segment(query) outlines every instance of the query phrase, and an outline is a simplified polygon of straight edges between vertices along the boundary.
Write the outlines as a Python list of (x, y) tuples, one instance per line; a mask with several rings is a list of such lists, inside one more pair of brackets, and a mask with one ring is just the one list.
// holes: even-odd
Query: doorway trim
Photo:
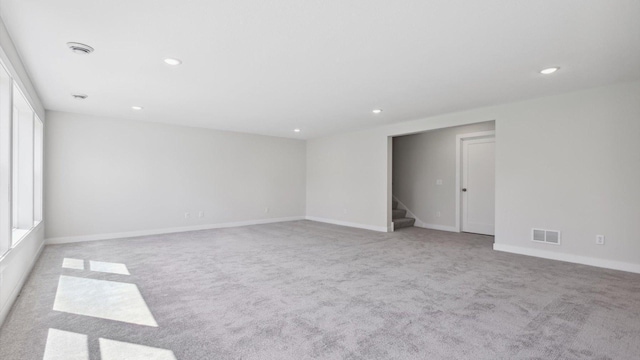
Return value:
[(456, 232), (461, 232), (461, 187), (462, 165), (462, 144), (464, 140), (491, 138), (495, 139), (496, 135), (496, 130), (486, 131), (463, 134), (456, 135), (456, 178), (455, 212), (455, 226)]

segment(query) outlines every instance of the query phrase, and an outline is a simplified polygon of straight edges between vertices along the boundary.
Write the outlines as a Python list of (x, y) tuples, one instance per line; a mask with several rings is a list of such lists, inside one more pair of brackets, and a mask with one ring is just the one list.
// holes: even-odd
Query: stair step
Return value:
[(399, 228), (411, 227), (413, 226), (415, 222), (415, 218), (401, 218), (399, 219), (395, 219), (393, 222), (394, 226), (394, 230), (401, 229)]
[(405, 218), (406, 214), (406, 210), (402, 209), (393, 209), (392, 212), (392, 219), (394, 219)]
[(392, 202), (392, 208), (393, 210), (397, 209), (398, 205), (398, 202), (394, 200)]

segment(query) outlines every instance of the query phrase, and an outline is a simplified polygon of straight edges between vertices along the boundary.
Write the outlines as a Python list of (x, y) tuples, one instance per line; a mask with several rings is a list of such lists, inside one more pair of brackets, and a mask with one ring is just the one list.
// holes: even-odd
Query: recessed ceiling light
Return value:
[(90, 46), (85, 44), (73, 42), (68, 42), (67, 45), (70, 49), (72, 51), (77, 54), (81, 54), (84, 55), (92, 53), (95, 50)]
[(374, 109), (372, 112), (375, 114), (379, 114), (383, 111), (380, 109)]
[(295, 131), (294, 132), (298, 133), (301, 132), (301, 129), (297, 128), (293, 130)]
[(131, 108), (134, 110), (139, 111), (139, 110), (143, 110), (143, 107), (139, 106), (132, 106)]
[(163, 60), (165, 61), (164, 62), (169, 65), (176, 66), (181, 64), (182, 62), (181, 60), (173, 58), (167, 58)]
[(89, 96), (85, 94), (72, 94), (72, 97), (75, 99), (79, 100), (83, 100), (87, 98)]
[(560, 67), (550, 67), (552, 68), (547, 68), (540, 71), (541, 74), (545, 74), (545, 75), (554, 73), (555, 72), (560, 69), (558, 68)]

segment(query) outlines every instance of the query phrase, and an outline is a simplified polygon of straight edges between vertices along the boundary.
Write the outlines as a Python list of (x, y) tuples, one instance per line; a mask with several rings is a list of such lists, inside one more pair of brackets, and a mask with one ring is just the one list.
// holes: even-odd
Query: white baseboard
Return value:
[(322, 218), (311, 216), (306, 216), (307, 221), (308, 220), (338, 225), (350, 227), (363, 229), (375, 231), (380, 232), (388, 232), (388, 228), (385, 226), (375, 226), (369, 225), (343, 221), (330, 219)]
[[(20, 279), (11, 291), (11, 292), (5, 303), (0, 310), (0, 327), (1, 327), (10, 311), (14, 303), (32, 271), (43, 250), (45, 245), (43, 240), (36, 253), (31, 260), (27, 271), (23, 273)], [(27, 239), (23, 239), (24, 242)]]
[(537, 257), (586, 265), (597, 267), (636, 273), (640, 273), (640, 264), (631, 263), (595, 258), (549, 251), (508, 245), (494, 243), (493, 249), (499, 251), (517, 254)]
[(415, 226), (418, 227), (429, 229), (445, 231), (452, 232), (458, 232), (457, 228), (455, 226), (451, 226), (434, 224), (427, 224), (422, 222), (418, 223), (417, 220)]
[(133, 231), (127, 232), (74, 236), (49, 238), (44, 241), (47, 245), (82, 242), (126, 238), (173, 233), (193, 231), (244, 226), (283, 222), (300, 220), (304, 220), (305, 216), (296, 216), (294, 217), (263, 219), (236, 222), (212, 224), (190, 226), (158, 229)]

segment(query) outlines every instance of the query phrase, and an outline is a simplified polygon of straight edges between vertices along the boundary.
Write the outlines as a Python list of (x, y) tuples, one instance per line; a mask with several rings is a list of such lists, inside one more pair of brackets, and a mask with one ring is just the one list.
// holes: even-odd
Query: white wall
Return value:
[[(429, 131), (411, 135), (393, 138), (393, 195), (416, 216), (416, 225), (425, 227), (442, 228), (455, 228), (456, 176), (456, 135), (482, 131), (495, 130), (494, 122), (481, 123)], [(441, 185), (435, 184), (438, 179), (443, 181)]]
[[(305, 213), (305, 174), (306, 150), (305, 141), (142, 122), (128, 121), (57, 112), (47, 112), (46, 155), (47, 167), (45, 175), (47, 235), (48, 243), (97, 239), (251, 223), (303, 218)], [(204, 211), (204, 218), (198, 218), (199, 211)], [(184, 212), (189, 212), (192, 217), (185, 219)]]
[(3, 21), (0, 18), (0, 56), (17, 85), (26, 97), (30, 104), (33, 108), (38, 117), (44, 121), (45, 117), (45, 110), (35, 88), (32, 83), (16, 49), (11, 38), (8, 33)]
[[(2, 324), (28, 276), (44, 245), (44, 220), (5, 255), (0, 254), (0, 325)], [(0, 20), (0, 58), (6, 67), (10, 75), (27, 98), (42, 121), (46, 123), (44, 109), (24, 67), (1, 19)], [(8, 104), (0, 104), (2, 106), (12, 106)]]
[(29, 276), (30, 272), (44, 247), (44, 224), (40, 223), (0, 260), (0, 327), (10, 311), (11, 307)]
[(387, 174), (387, 155), (388, 139), (383, 136), (372, 136), (367, 132), (358, 132), (307, 141), (307, 217), (312, 220), (321, 221), (382, 231), (387, 231), (387, 198), (386, 194)]
[[(571, 256), (568, 260), (583, 261), (575, 256), (607, 260), (599, 263), (604, 266), (640, 270), (640, 82), (587, 91), (524, 103), (505, 112), (503, 120), (497, 122), (496, 202), (498, 209), (496, 219), (496, 249), (526, 253), (531, 248), (534, 254), (550, 257), (558, 256), (546, 252), (560, 253)], [(531, 226), (562, 231), (562, 246), (556, 246), (529, 242)], [(600, 246), (595, 244), (596, 233), (606, 235), (606, 245)], [(633, 267), (606, 261), (634, 264)]]
[[(388, 203), (390, 195), (387, 177), (389, 169), (387, 155), (388, 137), (490, 120), (496, 120), (496, 249), (640, 272), (640, 187), (640, 100), (640, 82), (632, 82), (521, 102), (473, 110), (391, 125), (363, 131), (310, 140), (307, 149), (307, 216), (383, 230), (388, 226)], [(533, 243), (529, 236), (532, 226), (562, 231), (562, 246)], [(595, 234), (607, 235), (607, 243), (603, 246), (595, 245)]]

